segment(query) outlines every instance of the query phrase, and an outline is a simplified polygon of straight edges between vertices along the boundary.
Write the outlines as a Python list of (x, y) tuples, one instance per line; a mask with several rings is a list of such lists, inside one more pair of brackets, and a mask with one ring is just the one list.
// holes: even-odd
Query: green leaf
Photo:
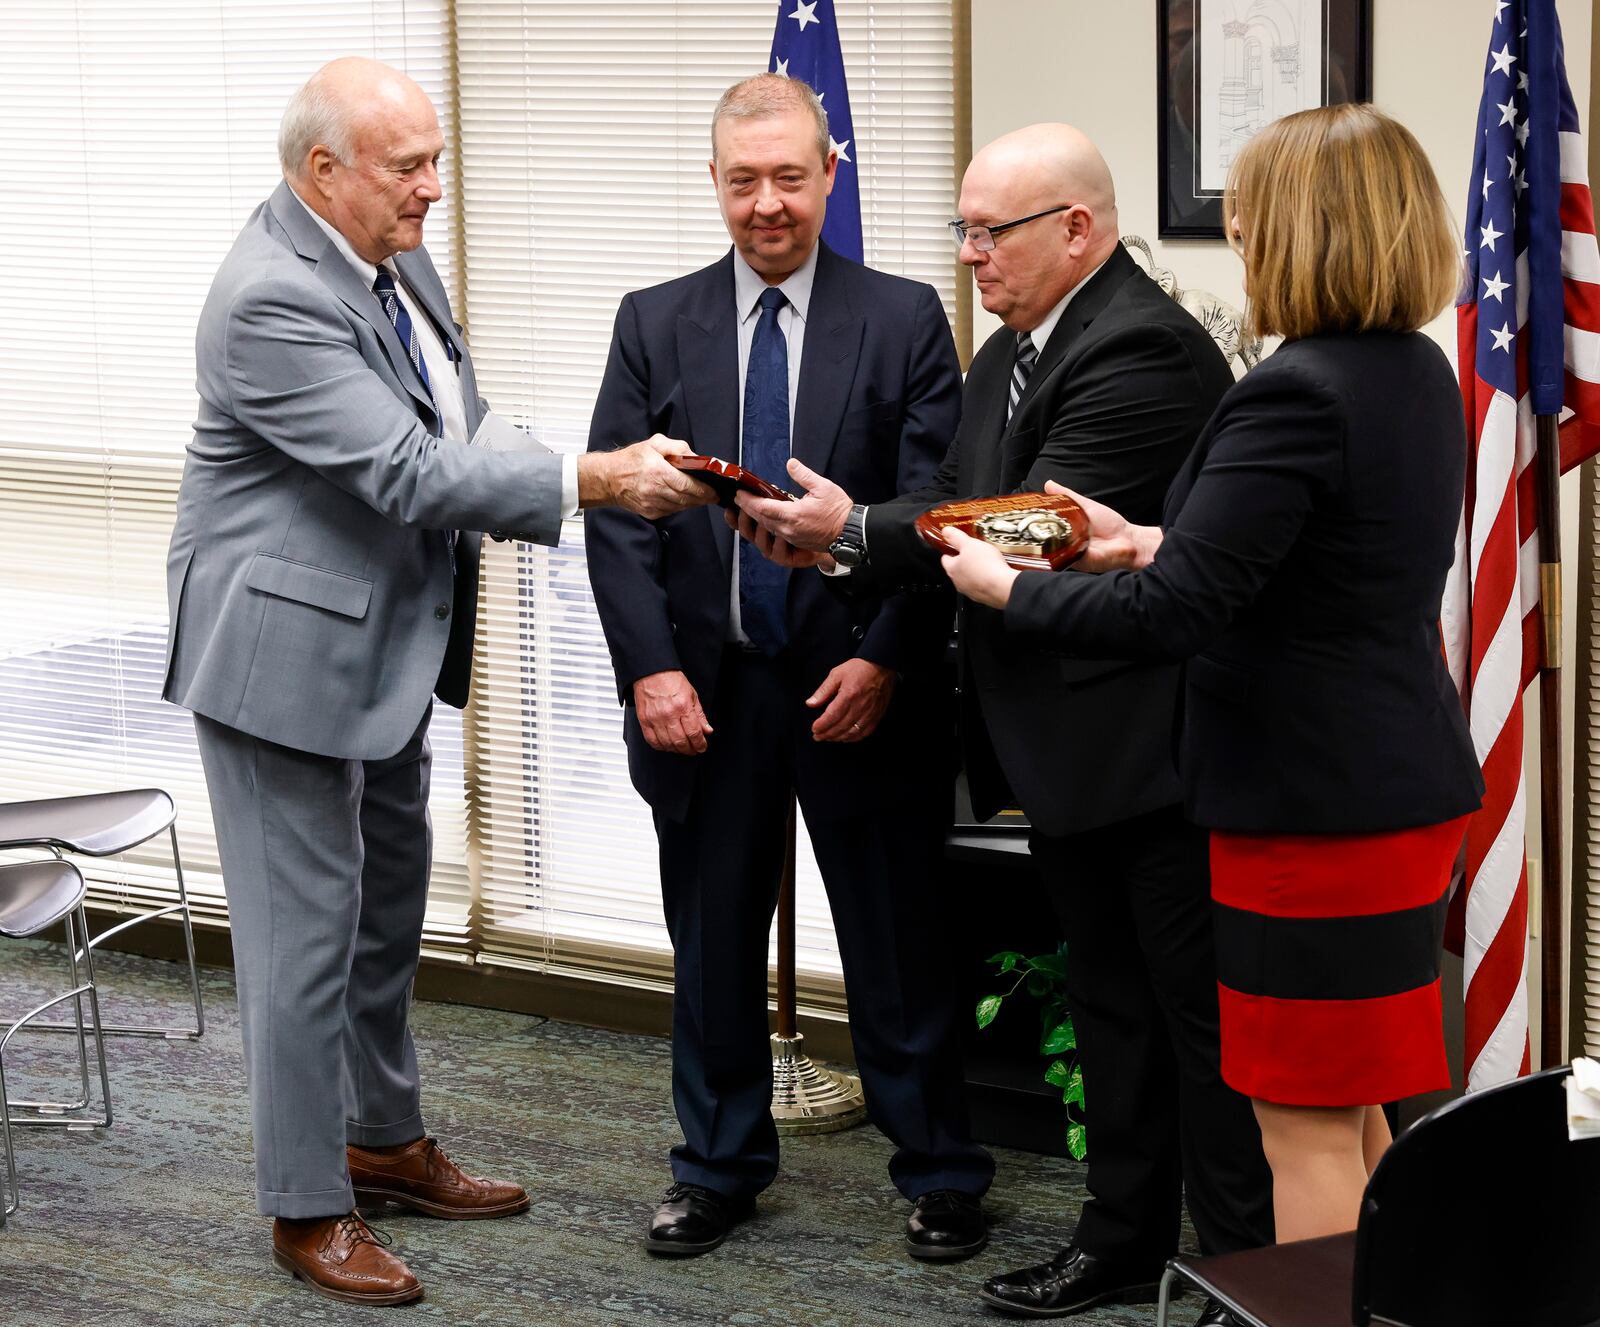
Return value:
[(999, 964), (997, 975), (1014, 971), (1023, 957), (1018, 951), (1001, 951), (985, 961), (991, 964)]
[(1070, 1078), (1064, 1086), (1063, 1102), (1067, 1105), (1083, 1105), (1085, 1101), (1083, 1076), (1081, 1066), (1074, 1065)]
[(1050, 978), (1045, 974), (1036, 971), (1028, 973), (1027, 982), (1027, 989), (1029, 994), (1036, 998), (1043, 999), (1048, 995), (1050, 988)]
[(1039, 1049), (1041, 1054), (1056, 1055), (1076, 1048), (1075, 1028), (1070, 1015), (1046, 1030), (1042, 1037)]
[(1004, 997), (997, 995), (989, 995), (979, 1001), (976, 1010), (977, 1025), (981, 1029), (986, 1027), (994, 1020), (1000, 1009)]
[(1059, 952), (1054, 954), (1042, 955), (1028, 959), (1027, 963), (1032, 971), (1045, 974), (1058, 980), (1064, 980), (1066, 973), (1066, 965), (1065, 956)]
[(1076, 1160), (1081, 1161), (1085, 1158), (1087, 1151), (1086, 1125), (1074, 1123), (1069, 1125), (1067, 1143), (1069, 1154)]
[(1053, 1086), (1064, 1089), (1069, 1085), (1071, 1072), (1065, 1062), (1057, 1058), (1046, 1070), (1044, 1076), (1046, 1082)]

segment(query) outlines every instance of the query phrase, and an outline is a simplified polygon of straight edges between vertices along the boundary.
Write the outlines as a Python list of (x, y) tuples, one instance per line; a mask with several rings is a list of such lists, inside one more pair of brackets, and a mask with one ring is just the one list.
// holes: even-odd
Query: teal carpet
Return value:
[[(900, 1237), (907, 1206), (886, 1179), (890, 1147), (870, 1126), (838, 1134), (785, 1140), (782, 1176), (722, 1248), (697, 1260), (657, 1260), (639, 1242), (654, 1200), (667, 1181), (666, 1152), (676, 1137), (669, 1097), (669, 1046), (663, 1039), (603, 1032), (490, 1010), (423, 1002), (414, 1017), (429, 1128), (470, 1171), (517, 1179), (533, 1196), (531, 1213), (496, 1222), (439, 1222), (389, 1209), (375, 1217), (427, 1287), (423, 1302), (398, 1309), (354, 1308), (316, 1296), (271, 1262), (268, 1222), (255, 1214), (243, 1069), (231, 973), (205, 971), (208, 1029), (199, 1043), (113, 1038), (108, 1043), (116, 1122), (109, 1131), (16, 1130), (22, 1208), (0, 1232), (0, 1324), (33, 1327), (140, 1327), (385, 1321), (429, 1324), (560, 1325), (792, 1325), (1005, 1323), (974, 1296), (982, 1277), (1048, 1257), (1064, 1240), (1082, 1197), (1082, 1168), (1071, 1161), (1002, 1150), (989, 1204), (993, 1240), (980, 1256), (954, 1266), (924, 1267), (905, 1256)], [(108, 953), (98, 963), (108, 1020), (182, 1020), (185, 985), (177, 965)], [(0, 1009), (17, 1013), (65, 986), (60, 946), (0, 941)], [(32, 1035), (15, 1040), (5, 1059), (11, 1098), (57, 1093), (72, 1042), (64, 1036)], [(1154, 1323), (1155, 1307), (1100, 1309), (1072, 1320), (1087, 1327)], [(1193, 1300), (1176, 1319), (1193, 1320)]]

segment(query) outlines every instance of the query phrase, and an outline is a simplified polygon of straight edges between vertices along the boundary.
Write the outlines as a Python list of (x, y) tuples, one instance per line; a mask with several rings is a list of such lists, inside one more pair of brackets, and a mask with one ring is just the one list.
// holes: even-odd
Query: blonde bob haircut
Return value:
[(1294, 113), (1268, 124), (1245, 145), (1229, 171), (1222, 204), (1231, 244), (1244, 262), (1249, 300), (1247, 324), (1254, 334), (1292, 339), (1329, 331), (1415, 331), (1454, 301), (1462, 281), (1461, 250), (1437, 179), (1417, 140), (1404, 126), (1365, 103), (1346, 103)]

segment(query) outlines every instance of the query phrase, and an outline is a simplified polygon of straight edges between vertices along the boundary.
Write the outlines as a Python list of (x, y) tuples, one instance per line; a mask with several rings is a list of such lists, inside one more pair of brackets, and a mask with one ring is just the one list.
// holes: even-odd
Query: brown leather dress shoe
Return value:
[(358, 1203), (367, 1204), (393, 1202), (435, 1217), (447, 1219), (486, 1219), (519, 1213), (529, 1208), (529, 1197), (521, 1187), (509, 1182), (468, 1177), (445, 1153), (433, 1137), (424, 1137), (409, 1144), (373, 1150), (352, 1145), (347, 1148), (348, 1170)]
[(325, 1296), (342, 1301), (380, 1306), (401, 1304), (421, 1299), (424, 1292), (421, 1284), (405, 1263), (388, 1249), (389, 1237), (374, 1232), (354, 1211), (348, 1215), (307, 1220), (275, 1219), (273, 1229), (274, 1260), (278, 1265)]

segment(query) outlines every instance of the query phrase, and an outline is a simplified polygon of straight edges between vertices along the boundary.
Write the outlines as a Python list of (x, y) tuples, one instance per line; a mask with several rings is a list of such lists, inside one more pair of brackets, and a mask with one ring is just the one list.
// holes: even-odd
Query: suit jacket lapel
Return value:
[(396, 333), (373, 293), (365, 288), (348, 261), (293, 194), (287, 182), (281, 182), (270, 201), (272, 212), (300, 255), (312, 263), (317, 277), (377, 334), (398, 380), (411, 396), (433, 432), (438, 433), (440, 421), (434, 405), (416, 373)]
[[(963, 489), (978, 495), (998, 493), (1004, 443), (1009, 433), (1006, 415), (1013, 356), (1003, 355), (984, 395), (969, 389), (977, 425), (974, 454), (975, 461), (969, 484)], [(1014, 342), (1014, 337), (1007, 333), (1008, 338)]]
[(1137, 264), (1119, 243), (1097, 272), (1068, 303), (1044, 347), (1001, 440), (997, 481), (1001, 492), (1009, 491), (1023, 480), (1042, 444), (1038, 421), (1032, 420), (1029, 406), (1051, 376), (1062, 368), (1071, 349), (1132, 273), (1138, 270)]
[[(816, 472), (827, 471), (855, 375), (865, 320), (852, 312), (848, 296), (845, 262), (819, 241), (818, 258), (810, 301), (793, 418), (791, 453)], [(784, 476), (767, 476), (773, 482), (787, 487)]]
[[(449, 343), (461, 368), (460, 377), (469, 441), (481, 422), (476, 385), (466, 344), (455, 325), (446, 292), (430, 260), (420, 251), (396, 254), (395, 261), (408, 289), (421, 303), (441, 338)], [(454, 371), (454, 366), (446, 365), (436, 370), (430, 364), (430, 373)]]
[[(676, 320), (676, 335), (680, 380), (691, 443), (697, 452), (736, 462), (738, 458), (741, 402), (738, 381), (738, 348), (732, 251), (720, 262), (705, 270), (694, 294)], [(726, 572), (731, 572), (733, 532), (727, 527), (720, 508), (713, 505), (704, 509)]]

